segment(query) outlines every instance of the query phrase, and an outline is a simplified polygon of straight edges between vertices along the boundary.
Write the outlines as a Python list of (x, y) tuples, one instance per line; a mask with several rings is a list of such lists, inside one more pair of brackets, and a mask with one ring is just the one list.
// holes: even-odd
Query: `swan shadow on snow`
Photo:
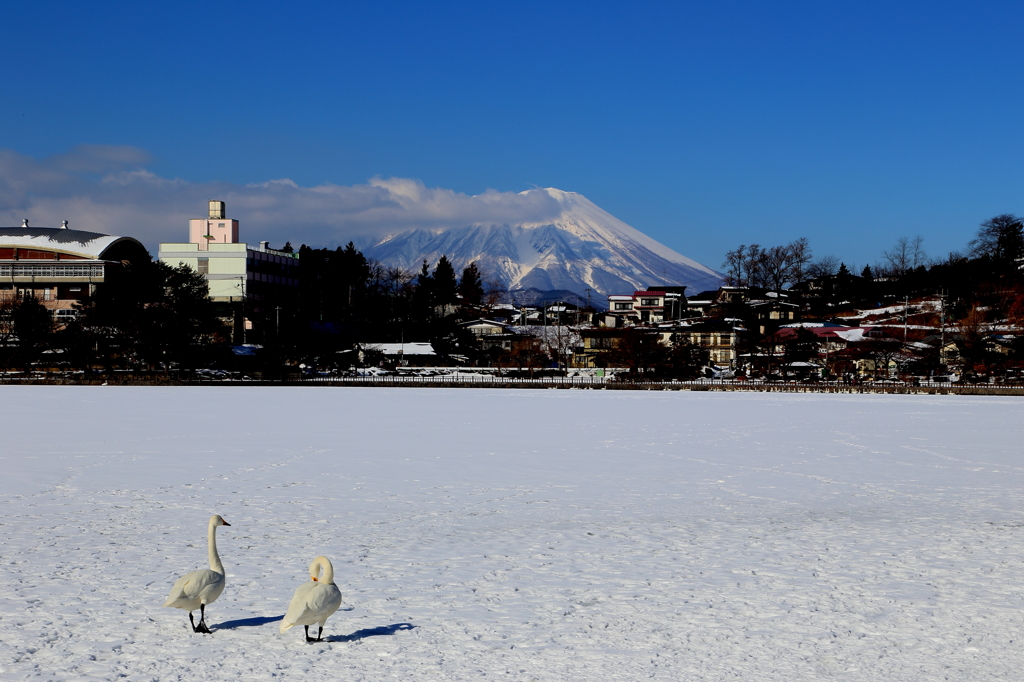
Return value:
[(395, 624), (359, 630), (349, 635), (338, 635), (325, 637), (323, 641), (330, 642), (350, 642), (374, 636), (390, 636), (401, 630), (410, 630), (417, 626), (410, 623), (399, 623)]
[(269, 617), (256, 617), (233, 620), (224, 622), (214, 626), (213, 630), (223, 630), (234, 629), (242, 627), (255, 627), (264, 625), (270, 623), (283, 620), (284, 615)]

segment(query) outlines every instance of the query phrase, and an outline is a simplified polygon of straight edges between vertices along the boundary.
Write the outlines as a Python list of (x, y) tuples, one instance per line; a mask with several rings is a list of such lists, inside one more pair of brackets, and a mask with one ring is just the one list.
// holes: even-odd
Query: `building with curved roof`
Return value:
[(136, 239), (67, 228), (67, 220), (62, 227), (30, 227), (26, 219), (21, 227), (0, 227), (0, 300), (33, 296), (53, 311), (58, 318), (72, 315), (74, 303), (94, 293), (96, 286), (106, 281), (112, 268), (120, 268), (133, 263), (149, 262), (150, 257), (144, 246)]

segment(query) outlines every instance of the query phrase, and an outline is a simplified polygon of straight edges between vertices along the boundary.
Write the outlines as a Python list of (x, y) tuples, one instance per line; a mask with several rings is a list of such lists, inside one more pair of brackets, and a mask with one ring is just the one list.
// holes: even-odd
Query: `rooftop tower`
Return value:
[(239, 221), (226, 218), (226, 203), (218, 200), (209, 200), (208, 219), (190, 219), (189, 224), (189, 233), (190, 243), (198, 244), (201, 251), (209, 250), (209, 243), (239, 243)]

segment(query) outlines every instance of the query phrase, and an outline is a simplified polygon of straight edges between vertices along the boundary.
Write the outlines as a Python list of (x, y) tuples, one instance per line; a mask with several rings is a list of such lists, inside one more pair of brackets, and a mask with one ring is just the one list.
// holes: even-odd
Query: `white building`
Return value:
[(285, 288), (298, 287), (299, 254), (270, 249), (267, 242), (260, 242), (258, 248), (239, 242), (239, 225), (237, 220), (227, 219), (225, 203), (221, 201), (209, 201), (209, 218), (190, 220), (189, 231), (190, 241), (186, 243), (160, 243), (158, 255), (159, 260), (173, 267), (184, 263), (206, 278), (210, 289), (210, 297), (214, 302), (257, 301)]

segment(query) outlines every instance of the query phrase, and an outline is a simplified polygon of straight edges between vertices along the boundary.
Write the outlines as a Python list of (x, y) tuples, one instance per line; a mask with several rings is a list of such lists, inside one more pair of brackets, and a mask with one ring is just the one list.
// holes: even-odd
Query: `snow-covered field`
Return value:
[[(1014, 398), (983, 397), (527, 390), (206, 387), (202, 388), (8, 387), (0, 388), (4, 409), (0, 474), (0, 679), (172, 680), (477, 680), (940, 680), (1016, 679), (1024, 665), (1024, 402)], [(213, 635), (192, 634), (183, 611), (160, 607), (177, 575), (206, 565), (206, 526), (212, 512), (233, 524), (218, 533), (228, 587), (207, 612)], [(332, 558), (345, 604), (327, 623), (325, 643), (305, 644), (301, 631), (278, 632), (279, 620), (312, 558), (320, 553)]]

